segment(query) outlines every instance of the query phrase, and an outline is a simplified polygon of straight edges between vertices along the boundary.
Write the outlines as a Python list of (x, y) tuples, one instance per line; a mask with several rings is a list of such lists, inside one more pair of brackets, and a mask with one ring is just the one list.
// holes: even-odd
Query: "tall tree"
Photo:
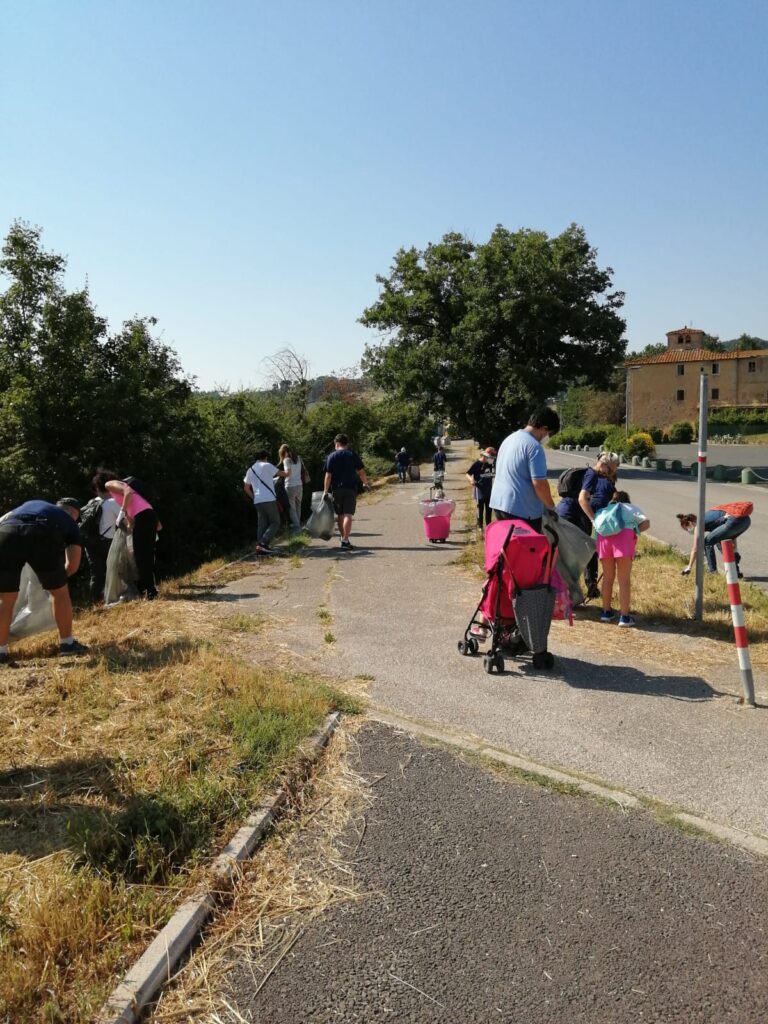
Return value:
[(376, 278), (382, 289), (378, 300), (364, 311), (360, 321), (385, 336), (380, 343), (366, 347), (362, 366), (371, 380), (389, 392), (417, 402), (423, 414), (446, 414), (460, 432), (497, 438), (525, 420), (532, 407), (541, 404), (581, 377), (598, 387), (604, 384), (625, 350), (623, 319), (619, 315), (624, 293), (611, 290), (611, 268), (598, 268), (595, 250), (588, 244), (583, 228), (573, 225), (552, 239), (541, 231), (523, 230), (513, 233), (498, 225), (486, 243), (476, 245), (455, 232), (423, 250), (401, 249), (396, 255), (389, 276)]

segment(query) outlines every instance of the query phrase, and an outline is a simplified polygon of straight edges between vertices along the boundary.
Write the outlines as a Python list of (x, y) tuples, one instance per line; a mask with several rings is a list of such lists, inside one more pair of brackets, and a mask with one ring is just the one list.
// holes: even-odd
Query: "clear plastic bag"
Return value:
[[(317, 539), (329, 540), (333, 537), (334, 523), (334, 512), (333, 503), (330, 495), (319, 492), (314, 492), (312, 498), (313, 511), (304, 527), (309, 535)], [(314, 503), (317, 497), (317, 504)]]
[(124, 596), (130, 594), (138, 577), (134, 556), (129, 544), (129, 536), (122, 523), (115, 533), (110, 548), (107, 560), (104, 600), (105, 605), (115, 604)]
[(547, 516), (544, 521), (544, 534), (551, 540), (548, 530), (554, 531), (558, 540), (557, 570), (567, 586), (573, 604), (578, 606), (583, 600), (580, 580), (596, 549), (595, 541), (574, 524), (560, 517), (556, 522)]
[(56, 628), (49, 592), (43, 588), (34, 572), (29, 565), (25, 565), (21, 575), (19, 592), (14, 608), (10, 631), (11, 638), (20, 639)]

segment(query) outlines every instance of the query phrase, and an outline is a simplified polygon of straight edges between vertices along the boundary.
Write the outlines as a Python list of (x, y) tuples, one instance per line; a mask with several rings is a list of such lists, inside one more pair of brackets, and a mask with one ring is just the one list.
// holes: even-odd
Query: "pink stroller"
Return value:
[(490, 523), (485, 530), (485, 568), (487, 576), (479, 603), (458, 645), (461, 655), (478, 654), (480, 639), (490, 635), (491, 644), (483, 659), (484, 670), (488, 673), (505, 671), (503, 650), (516, 657), (528, 650), (532, 652), (534, 668), (552, 668), (554, 659), (547, 649), (549, 629), (555, 611), (558, 594), (552, 584), (557, 548), (557, 538), (553, 530), (551, 546), (546, 537), (521, 520), (503, 520)]

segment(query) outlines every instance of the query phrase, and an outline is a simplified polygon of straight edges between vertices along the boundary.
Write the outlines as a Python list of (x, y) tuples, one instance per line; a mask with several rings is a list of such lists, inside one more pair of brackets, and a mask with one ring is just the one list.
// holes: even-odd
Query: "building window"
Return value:
[(685, 367), (684, 364), (678, 364), (677, 367), (677, 376), (683, 376), (685, 371)]
[(712, 375), (718, 375), (719, 373), (719, 363), (712, 363)]
[(683, 389), (678, 389), (676, 393), (676, 401), (680, 402), (684, 401), (685, 397), (685, 393)]
[(680, 345), (684, 344), (684, 336), (682, 335), (678, 335), (677, 341), (678, 345)]
[(718, 400), (719, 398), (719, 388), (713, 388), (712, 390), (712, 394), (711, 396), (713, 400)]
[(748, 373), (752, 373), (756, 372), (756, 361), (752, 360), (748, 362)]

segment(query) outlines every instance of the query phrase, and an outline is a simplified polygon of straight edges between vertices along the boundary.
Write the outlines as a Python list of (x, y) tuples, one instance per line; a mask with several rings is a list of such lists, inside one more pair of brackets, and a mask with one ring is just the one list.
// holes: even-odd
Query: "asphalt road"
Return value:
[(629, 813), (497, 776), (379, 725), (362, 732), (355, 767), (368, 781), (374, 801), (339, 843), (338, 881), (367, 896), (335, 906), (313, 920), (254, 997), (260, 976), (235, 953), (225, 995), (236, 1019), (275, 1024), (394, 1021), (416, 1024), (576, 1024), (620, 1024), (643, 1021), (665, 1024), (757, 1024), (768, 1017), (765, 940), (768, 923), (768, 890), (765, 864), (744, 853), (658, 825), (644, 812)]
[[(628, 492), (633, 502), (639, 505), (651, 520), (650, 535), (675, 546), (687, 555), (690, 550), (691, 536), (681, 531), (675, 513), (698, 512), (698, 481), (668, 473), (621, 466), (618, 478), (622, 488)], [(732, 483), (721, 484), (706, 480), (707, 507), (732, 501), (749, 500), (754, 506), (751, 528), (739, 539), (739, 549), (742, 555), (742, 570), (747, 578), (764, 587), (768, 585), (768, 492), (764, 487)], [(584, 464), (588, 459), (593, 464), (597, 453), (567, 453), (547, 449), (547, 460), (551, 478), (556, 479), (564, 468)], [(728, 450), (737, 450), (741, 446), (719, 446)]]

